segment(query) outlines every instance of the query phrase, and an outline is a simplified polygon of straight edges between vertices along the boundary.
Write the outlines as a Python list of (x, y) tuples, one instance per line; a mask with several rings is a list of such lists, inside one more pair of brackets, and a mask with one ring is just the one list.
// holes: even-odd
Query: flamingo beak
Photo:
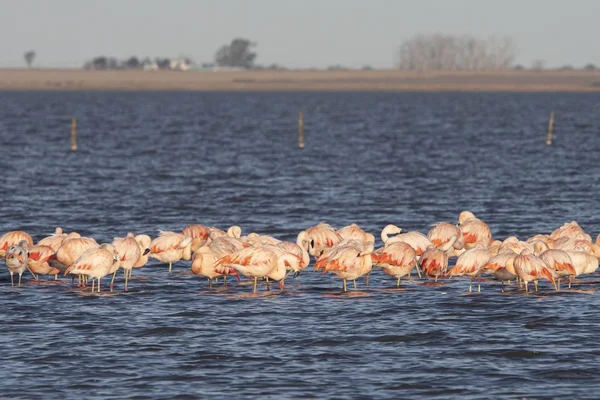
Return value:
[(143, 253), (144, 256), (150, 253), (150, 249), (148, 248), (146, 248)]
[(300, 271), (296, 271), (293, 276), (293, 279), (295, 279), (298, 275), (299, 277)]

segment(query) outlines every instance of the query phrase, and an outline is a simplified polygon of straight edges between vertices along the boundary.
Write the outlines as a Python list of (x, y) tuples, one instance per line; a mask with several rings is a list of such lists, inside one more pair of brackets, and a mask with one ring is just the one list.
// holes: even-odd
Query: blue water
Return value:
[[(594, 238), (600, 232), (599, 201), (600, 112), (595, 112), (600, 94), (390, 93), (220, 93), (2, 92), (0, 96), (0, 231), (27, 230), (37, 241), (59, 226), (107, 242), (130, 231), (156, 236), (159, 230), (180, 230), (190, 222), (221, 226), (240, 225), (246, 233), (255, 231), (291, 241), (305, 228), (324, 220), (338, 227), (354, 222), (377, 236), (386, 223), (426, 233), (435, 221), (455, 221), (459, 212), (467, 208), (490, 224), (494, 237), (528, 236), (549, 230), (574, 219)], [(250, 287), (236, 284), (209, 291), (204, 280), (191, 274), (188, 262), (178, 263), (170, 275), (165, 265), (153, 261), (134, 276), (129, 292), (123, 293), (120, 279), (113, 294), (84, 295), (65, 278), (61, 283), (34, 284), (26, 276), (23, 288), (11, 288), (8, 272), (0, 265), (0, 398), (192, 398), (196, 397), (331, 398), (514, 398), (597, 397), (600, 348), (597, 343), (599, 297), (593, 277), (584, 279), (577, 293), (552, 294), (545, 288), (540, 295), (503, 294), (496, 282), (484, 282), (482, 295), (465, 295), (469, 281), (455, 279), (435, 288), (417, 280), (405, 283), (402, 290), (392, 290), (395, 282), (379, 272), (372, 273), (370, 287), (359, 281), (358, 296), (340, 296), (341, 281), (308, 270), (269, 297), (249, 298)], [(304, 110), (306, 146), (302, 151), (297, 147), (297, 114)], [(79, 151), (69, 152), (70, 117), (77, 116)], [(553, 109), (556, 114), (554, 144), (545, 146), (548, 116)]]

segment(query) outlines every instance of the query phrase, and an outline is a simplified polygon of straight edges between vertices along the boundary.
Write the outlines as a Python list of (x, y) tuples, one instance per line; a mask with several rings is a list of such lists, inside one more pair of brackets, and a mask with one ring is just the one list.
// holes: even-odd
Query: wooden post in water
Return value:
[(72, 118), (71, 137), (71, 151), (77, 151), (77, 122), (75, 117)]
[(303, 121), (303, 115), (302, 111), (299, 112), (298, 121), (298, 142), (299, 148), (303, 149), (304, 147), (304, 140)]
[(552, 143), (553, 130), (554, 118), (554, 111), (552, 111), (550, 115), (548, 126), (548, 131), (546, 143), (547, 145), (551, 145)]

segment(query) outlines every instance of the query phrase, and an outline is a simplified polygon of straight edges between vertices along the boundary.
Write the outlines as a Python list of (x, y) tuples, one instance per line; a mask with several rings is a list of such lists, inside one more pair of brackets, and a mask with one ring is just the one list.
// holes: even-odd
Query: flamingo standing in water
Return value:
[(0, 257), (5, 257), (7, 251), (10, 246), (16, 245), (24, 239), (28, 244), (28, 246), (32, 246), (33, 242), (32, 238), (28, 233), (21, 231), (12, 231), (6, 233), (0, 237)]
[[(136, 239), (133, 233), (129, 232), (125, 238), (114, 238), (112, 244), (116, 249), (119, 257), (120, 267), (124, 269), (125, 286), (125, 290), (128, 291), (128, 279), (132, 270), (142, 255), (142, 250), (140, 245)], [(116, 271), (115, 271), (110, 285), (111, 289), (114, 283), (114, 279), (116, 275)], [(144, 249), (144, 252), (150, 252), (150, 249)]]
[(504, 291), (504, 281), (510, 281), (515, 280), (517, 277), (514, 268), (513, 260), (518, 254), (511, 250), (506, 251), (498, 254), (490, 258), (487, 264), (483, 267), (483, 271), (488, 271), (492, 273), (496, 279), (501, 281), (502, 287), (502, 291)]
[[(57, 269), (61, 272), (65, 271), (87, 250), (98, 247), (98, 243), (93, 238), (85, 237), (75, 238), (65, 239), (56, 253), (49, 260), (49, 265)], [(78, 281), (78, 286), (85, 285), (85, 281), (81, 279), (83, 275), (80, 275)]]
[(220, 272), (216, 271), (216, 262), (220, 259), (244, 248), (244, 244), (238, 239), (225, 236), (217, 238), (211, 241), (198, 249), (193, 255), (191, 269), (194, 274), (207, 277), (209, 288), (212, 288), (212, 280), (224, 275), (224, 285), (226, 282), (226, 276), (231, 275), (236, 275), (239, 279), (239, 275), (235, 269), (223, 267), (219, 268)]
[(525, 284), (525, 289), (528, 293), (528, 283), (533, 281), (535, 286), (535, 292), (538, 288), (538, 281), (541, 279), (548, 279), (556, 289), (556, 283), (552, 273), (544, 261), (531, 253), (528, 249), (524, 249), (519, 255), (514, 258), (514, 267), (517, 275)]
[(11, 277), (11, 286), (14, 286), (14, 281), (13, 274), (18, 273), (19, 277), (18, 286), (21, 287), (21, 280), (23, 272), (27, 269), (28, 259), (28, 253), (27, 249), (30, 243), (26, 240), (22, 240), (17, 243), (11, 246), (6, 250), (5, 255), (5, 259), (6, 265)]
[(374, 250), (374, 245), (372, 242), (364, 243), (352, 239), (348, 244), (341, 246), (337, 246), (326, 258), (321, 260), (315, 264), (315, 268), (322, 267), (324, 273), (329, 272), (335, 273), (343, 282), (343, 291), (347, 292), (347, 280), (352, 280), (356, 290), (356, 279), (368, 274), (371, 272), (373, 263), (372, 258), (372, 254)]
[(451, 238), (440, 246), (430, 245), (422, 255), (420, 259), (422, 271), (426, 276), (433, 277), (436, 283), (440, 276), (446, 272), (448, 267), (448, 262), (449, 252), (452, 253), (459, 234), (455, 232), (455, 235), (451, 236)]
[(97, 291), (100, 292), (101, 288), (101, 279), (112, 272), (115, 265), (118, 267), (119, 262), (117, 250), (112, 244), (103, 244), (96, 248), (92, 248), (87, 250), (65, 271), (65, 275), (70, 274), (77, 274), (84, 275), (92, 279), (92, 292), (94, 292), (94, 279), (98, 280), (98, 286)]
[(556, 249), (547, 249), (538, 256), (545, 263), (552, 273), (556, 282), (556, 290), (560, 292), (560, 283), (562, 277), (568, 277), (570, 282), (575, 275), (576, 277), (576, 271), (571, 259), (567, 252)]
[(481, 292), (481, 275), (483, 267), (487, 264), (490, 258), (489, 251), (480, 244), (477, 245), (477, 246), (466, 251), (462, 254), (458, 258), (455, 266), (449, 271), (449, 276), (468, 275), (470, 278), (469, 292), (472, 292), (472, 283), (473, 277), (478, 277), (478, 292)]
[(276, 246), (291, 254), (295, 255), (295, 260), (294, 258), (287, 262), (286, 267), (288, 270), (294, 273), (294, 278), (298, 276), (302, 270), (304, 270), (310, 263), (310, 257), (305, 245), (306, 241), (305, 233), (301, 233), (297, 239), (297, 243), (286, 242), (284, 241), (277, 244)]
[[(134, 268), (140, 268), (144, 267), (147, 263), (150, 255), (150, 245), (152, 241), (148, 235), (141, 234), (141, 235), (134, 236), (140, 248), (142, 254), (136, 263), (135, 262)], [(131, 279), (133, 270), (130, 270), (129, 276)]]
[[(216, 271), (221, 274), (225, 273), (225, 269), (233, 268), (246, 277), (254, 279), (253, 293), (257, 293), (257, 279), (266, 277), (274, 270), (278, 268), (279, 261), (276, 253), (270, 249), (262, 247), (250, 247), (239, 250), (234, 253), (224, 257), (217, 261), (216, 266)], [(280, 288), (283, 288), (283, 281), (280, 281)]]
[(150, 245), (150, 257), (169, 264), (169, 272), (172, 272), (172, 264), (177, 262), (182, 259), (187, 260), (191, 260), (191, 250), (192, 238), (183, 235), (178, 233), (161, 231), (160, 236), (154, 239)]
[(313, 257), (317, 258), (325, 252), (326, 250), (331, 248), (343, 240), (339, 234), (328, 224), (324, 223), (319, 223), (318, 225), (311, 227), (300, 233), (300, 234), (304, 233), (308, 248), (306, 249)]
[(380, 250), (371, 254), (372, 261), (376, 266), (381, 268), (384, 273), (397, 279), (396, 287), (400, 287), (401, 277), (408, 275), (415, 267), (417, 262), (416, 258), (416, 254), (414, 250), (409, 244), (402, 242), (398, 242), (385, 247)]
[(60, 270), (49, 265), (50, 259), (54, 256), (55, 252), (52, 247), (45, 245), (38, 245), (40, 244), (29, 247), (28, 252), (28, 268), (37, 280), (39, 280), (39, 275), (55, 275), (55, 281)]
[(480, 242), (484, 247), (488, 247), (492, 240), (491, 235), (491, 229), (486, 223), (475, 217), (473, 213), (469, 211), (462, 211), (459, 216), (458, 225), (465, 242), (465, 248), (470, 249), (474, 248)]

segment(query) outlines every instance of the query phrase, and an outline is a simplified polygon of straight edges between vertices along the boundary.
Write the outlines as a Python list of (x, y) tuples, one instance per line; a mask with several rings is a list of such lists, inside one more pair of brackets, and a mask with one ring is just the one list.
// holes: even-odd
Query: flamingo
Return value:
[[(63, 273), (66, 270), (87, 250), (98, 247), (98, 243), (93, 238), (83, 237), (73, 238), (64, 240), (55, 255), (51, 256), (49, 260), (49, 265)], [(79, 278), (78, 285), (82, 284), (85, 285), (85, 282), (81, 282)]]
[(353, 223), (338, 230), (335, 232), (343, 239), (341, 240), (348, 239), (354, 239), (358, 240), (362, 242), (374, 242), (375, 240), (373, 235), (365, 231), (356, 224)]
[(533, 244), (527, 242), (521, 241), (516, 237), (512, 236), (513, 237), (509, 237), (503, 241), (498, 250), (498, 254), (500, 254), (510, 250), (517, 254), (520, 254), (522, 250), (527, 249), (531, 252), (534, 253), (534, 248)]
[[(434, 245), (427, 236), (419, 232), (414, 231), (410, 231), (405, 233), (401, 233), (391, 238), (388, 238), (383, 242), (386, 247), (394, 243), (403, 242), (408, 244), (415, 250), (417, 257), (420, 257), (428, 247)], [(394, 225), (389, 225), (381, 232), (382, 239), (388, 235), (383, 232), (389, 231), (389, 227)], [(402, 230), (399, 227), (398, 230)]]
[(54, 249), (50, 246), (38, 244), (30, 247), (28, 250), (28, 268), (37, 280), (39, 280), (39, 275), (54, 275), (56, 280), (60, 270), (49, 265), (49, 261), (55, 253)]
[(315, 226), (308, 228), (304, 231), (305, 236), (304, 237), (308, 246), (306, 249), (313, 257), (317, 258), (325, 252), (326, 250), (331, 248), (343, 240), (340, 236), (329, 224), (324, 223), (320, 223)]
[(469, 292), (472, 292), (472, 283), (473, 277), (479, 277), (478, 286), (478, 292), (481, 292), (481, 285), (480, 287), (482, 269), (488, 262), (490, 258), (489, 251), (484, 248), (482, 244), (478, 244), (473, 248), (469, 249), (459, 256), (455, 265), (450, 271), (449, 276), (451, 277), (457, 275), (468, 275), (470, 278)]
[[(216, 262), (216, 271), (223, 274), (226, 268), (233, 268), (246, 277), (254, 279), (253, 293), (257, 293), (257, 284), (258, 278), (267, 277), (272, 270), (278, 267), (279, 260), (276, 254), (270, 249), (262, 247), (251, 247), (242, 249), (222, 258)], [(283, 287), (280, 280), (280, 288)]]
[(207, 277), (209, 288), (212, 288), (212, 280), (220, 276), (224, 275), (237, 274), (237, 272), (234, 268), (226, 267), (220, 267), (218, 273), (214, 264), (218, 261), (218, 259), (208, 246), (203, 246), (196, 251), (193, 255), (191, 269), (193, 274)]
[(573, 266), (576, 272), (576, 276), (594, 273), (598, 268), (598, 259), (584, 251), (576, 250), (570, 251), (566, 251), (570, 258)]
[(259, 247), (263, 245), (275, 245), (281, 242), (281, 241), (271, 236), (267, 235), (260, 235), (256, 233), (252, 232), (246, 236), (241, 238), (242, 242), (250, 246), (254, 246)]
[(206, 243), (209, 238), (211, 232), (210, 227), (199, 224), (193, 224), (185, 227), (182, 232), (183, 235), (192, 238), (191, 251), (194, 252), (196, 251)]
[(572, 263), (572, 261), (568, 253), (564, 251), (556, 249), (547, 249), (538, 256), (545, 263), (552, 273), (554, 278), (556, 281), (556, 287), (557, 291), (560, 291), (560, 286), (561, 278), (567, 276), (569, 277), (569, 283), (576, 274), (576, 271)]
[(454, 255), (458, 256), (459, 255), (455, 252), (464, 249), (464, 239), (461, 234), (460, 230), (457, 226), (447, 222), (439, 222), (434, 225), (428, 233), (428, 238), (434, 246), (438, 248), (445, 245), (454, 235), (457, 239), (454, 242), (453, 246), (446, 251), (447, 255), (450, 256)]
[(212, 280), (220, 276), (224, 276), (224, 283), (227, 275), (239, 275), (235, 269), (222, 267), (219, 268), (220, 272), (216, 271), (216, 262), (222, 258), (244, 248), (243, 243), (238, 239), (225, 236), (212, 240), (208, 243), (200, 248), (193, 255), (191, 269), (194, 274), (207, 277), (210, 289), (212, 286)]
[[(134, 268), (140, 268), (144, 267), (147, 263), (149, 258), (150, 252), (150, 246), (152, 239), (147, 235), (142, 234), (135, 236), (136, 241), (137, 241), (141, 251), (141, 255), (136, 263), (135, 262)], [(132, 269), (129, 275), (132, 276)]]
[(528, 293), (528, 283), (533, 280), (535, 287), (537, 292), (538, 282), (541, 279), (548, 279), (556, 289), (556, 283), (552, 273), (544, 261), (531, 253), (528, 249), (524, 249), (521, 253), (514, 258), (514, 267), (517, 275), (525, 284), (525, 289)]
[(454, 234), (451, 238), (438, 247), (432, 244), (426, 250), (421, 256), (420, 260), (422, 269), (424, 274), (430, 277), (434, 277), (436, 283), (440, 275), (444, 274), (448, 267), (448, 263), (449, 251), (450, 253), (454, 250), (454, 245), (460, 236), (460, 232)]
[(13, 245), (17, 245), (20, 241), (25, 240), (29, 246), (33, 246), (33, 241), (31, 236), (27, 233), (22, 231), (12, 231), (6, 233), (0, 237), (0, 257), (5, 257), (7, 249)]
[(483, 268), (484, 271), (488, 271), (492, 273), (496, 279), (500, 280), (502, 285), (502, 291), (504, 291), (504, 281), (511, 281), (517, 278), (514, 268), (513, 260), (518, 254), (511, 250), (506, 251), (498, 254), (490, 258), (486, 265)]
[(470, 249), (474, 248), (476, 244), (481, 243), (484, 247), (488, 247), (492, 240), (491, 235), (491, 230), (487, 224), (479, 219), (470, 211), (464, 211), (460, 213), (458, 223), (462, 235), (465, 241), (465, 248)]
[(169, 272), (172, 272), (172, 264), (177, 262), (182, 259), (187, 260), (191, 260), (191, 250), (192, 238), (173, 232), (161, 231), (159, 236), (152, 241), (150, 245), (150, 257), (154, 258), (165, 263), (169, 263)]
[(92, 278), (92, 292), (94, 292), (94, 279), (98, 280), (98, 288), (97, 290), (99, 293), (101, 288), (100, 283), (102, 278), (108, 275), (115, 269), (115, 264), (118, 269), (119, 261), (117, 249), (112, 244), (102, 244), (99, 247), (88, 249), (65, 271), (65, 275), (70, 274), (80, 274)]
[(61, 245), (64, 240), (68, 238), (77, 238), (81, 236), (78, 233), (74, 232), (66, 235), (61, 227), (57, 227), (54, 234), (51, 235), (40, 240), (37, 244), (40, 245), (49, 246), (56, 252)]
[[(129, 275), (132, 270), (142, 255), (142, 250), (140, 245), (133, 233), (129, 232), (126, 237), (122, 238), (116, 237), (111, 244), (116, 248), (120, 260), (119, 266), (124, 269), (125, 287), (126, 292), (128, 289), (128, 283)], [(111, 284), (111, 289), (114, 283), (114, 277), (117, 275), (115, 270)], [(144, 249), (144, 252), (150, 253), (150, 249)]]
[(409, 244), (402, 242), (397, 242), (383, 248), (378, 252), (371, 253), (372, 262), (382, 269), (384, 273), (397, 279), (396, 287), (400, 287), (401, 277), (408, 275), (415, 268), (417, 260), (415, 251)]
[(310, 257), (305, 245), (306, 239), (305, 234), (301, 233), (297, 239), (297, 243), (286, 242), (284, 241), (277, 244), (276, 246), (282, 249), (291, 254), (295, 255), (296, 259), (292, 259), (292, 262), (285, 266), (293, 272), (294, 272), (294, 278), (298, 276), (302, 270), (304, 270), (310, 263)]
[(359, 241), (353, 241), (346, 245), (337, 247), (323, 262), (323, 272), (333, 272), (343, 280), (343, 291), (347, 292), (347, 285), (346, 283), (348, 279), (354, 281), (354, 286), (356, 289), (356, 279), (371, 272), (373, 263), (371, 254), (372, 255), (375, 245), (371, 242), (366, 244)]
[(242, 231), (240, 227), (235, 225), (229, 228), (226, 232), (218, 228), (214, 227), (209, 227), (210, 232), (208, 237), (212, 240), (216, 239), (220, 237), (226, 237), (237, 238), (237, 239), (241, 238), (241, 235)]
[(21, 287), (21, 279), (23, 272), (27, 269), (28, 259), (28, 248), (30, 243), (26, 240), (21, 240), (16, 244), (12, 245), (6, 250), (5, 255), (5, 259), (6, 265), (11, 277), (11, 286), (14, 286), (14, 281), (13, 274), (18, 273), (19, 277), (18, 286)]
[(560, 227), (556, 229), (549, 235), (551, 239), (556, 240), (563, 237), (572, 238), (578, 238), (586, 239), (591, 242), (591, 237), (589, 237), (579, 225), (576, 221), (572, 221), (569, 223), (565, 223)]

